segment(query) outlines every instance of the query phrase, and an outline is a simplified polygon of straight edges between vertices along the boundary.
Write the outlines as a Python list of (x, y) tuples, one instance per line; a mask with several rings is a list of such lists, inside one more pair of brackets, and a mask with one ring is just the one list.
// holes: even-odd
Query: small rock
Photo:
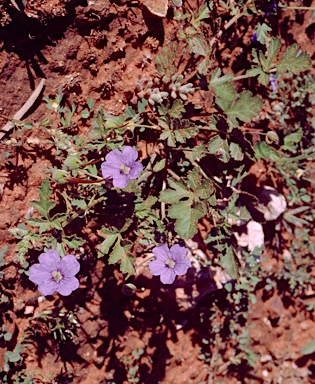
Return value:
[(79, 348), (77, 352), (79, 356), (80, 356), (85, 360), (89, 362), (91, 362), (94, 358), (95, 353), (96, 353), (93, 348), (90, 344), (85, 344)]
[(264, 354), (266, 355), (262, 355), (260, 358), (260, 361), (263, 363), (270, 361), (272, 361), (272, 356), (268, 354)]
[(302, 330), (306, 330), (310, 328), (310, 324), (309, 321), (305, 320), (306, 321), (302, 321), (300, 324), (301, 331)]
[(38, 298), (38, 302), (39, 304), (45, 301), (46, 300), (45, 296), (39, 296)]
[(276, 220), (286, 209), (287, 205), (285, 197), (281, 194), (275, 189), (266, 185), (263, 190), (259, 196), (258, 195), (259, 203), (257, 207), (258, 212), (259, 211), (263, 214), (266, 221)]
[(267, 370), (263, 370), (262, 373), (262, 374), (264, 377), (268, 377), (269, 373)]
[(33, 314), (34, 310), (34, 306), (26, 306), (24, 312), (25, 315)]
[(287, 261), (291, 261), (292, 259), (292, 255), (289, 250), (285, 249), (284, 248), (283, 255), (283, 259)]
[(283, 303), (281, 299), (278, 295), (274, 295), (266, 304), (269, 310), (271, 318), (279, 318), (282, 316), (285, 309)]

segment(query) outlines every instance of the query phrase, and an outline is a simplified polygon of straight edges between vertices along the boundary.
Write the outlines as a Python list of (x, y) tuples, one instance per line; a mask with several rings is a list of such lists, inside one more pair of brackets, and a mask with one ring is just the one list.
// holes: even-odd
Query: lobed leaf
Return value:
[(54, 201), (49, 200), (50, 197), (52, 193), (52, 189), (50, 188), (50, 184), (48, 179), (45, 179), (42, 183), (42, 184), (39, 190), (39, 194), (40, 200), (35, 200), (31, 202), (32, 206), (43, 216), (47, 219), (49, 218), (49, 211), (56, 206), (56, 202)]
[(231, 121), (233, 125), (238, 125), (236, 118), (244, 122), (250, 122), (260, 111), (262, 107), (262, 103), (261, 99), (257, 96), (252, 96), (252, 93), (249, 91), (243, 91), (240, 96), (237, 100), (229, 109), (225, 111)]
[(276, 66), (277, 70), (281, 73), (283, 73), (287, 71), (291, 71), (292, 73), (297, 74), (303, 71), (310, 69), (312, 66), (312, 62), (309, 54), (305, 52), (300, 52), (298, 44), (293, 44), (287, 48), (282, 58)]
[(237, 261), (234, 255), (234, 253), (232, 247), (228, 246), (225, 250), (227, 252), (221, 254), (220, 259), (220, 263), (221, 267), (225, 269), (226, 272), (231, 278), (236, 279), (239, 277), (239, 269)]
[(131, 275), (135, 275), (135, 270), (133, 264), (134, 258), (128, 256), (128, 249), (126, 252), (125, 247), (124, 248), (121, 244), (119, 239), (118, 239), (109, 258), (109, 264), (114, 264), (118, 262), (119, 261), (121, 261), (120, 266), (120, 271), (125, 274)]
[(168, 212), (169, 217), (176, 219), (175, 225), (175, 229), (178, 235), (186, 239), (192, 238), (196, 234), (198, 230), (198, 220), (206, 214), (201, 210), (201, 207), (195, 208), (191, 206), (189, 201), (182, 201), (173, 205), (172, 205)]
[(177, 181), (172, 181), (174, 180), (170, 179), (168, 181), (169, 186), (173, 189), (167, 189), (163, 191), (161, 191), (159, 199), (159, 201), (172, 204), (172, 203), (176, 203), (180, 201), (181, 199), (186, 198), (190, 200), (194, 199), (193, 198), (193, 193), (187, 189), (185, 185), (181, 182)]

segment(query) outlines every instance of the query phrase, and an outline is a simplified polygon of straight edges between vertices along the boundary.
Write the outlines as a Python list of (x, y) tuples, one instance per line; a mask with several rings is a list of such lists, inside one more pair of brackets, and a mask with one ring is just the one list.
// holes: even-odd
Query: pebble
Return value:
[(24, 312), (25, 315), (33, 314), (34, 310), (34, 306), (26, 306)]

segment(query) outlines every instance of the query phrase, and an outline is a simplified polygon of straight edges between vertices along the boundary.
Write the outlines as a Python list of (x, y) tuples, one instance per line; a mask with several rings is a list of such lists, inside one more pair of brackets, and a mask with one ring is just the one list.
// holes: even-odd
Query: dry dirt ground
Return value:
[[(15, 139), (23, 142), (23, 147), (0, 143), (0, 243), (10, 248), (6, 258), (6, 282), (10, 296), (9, 303), (3, 304), (2, 319), (14, 336), (7, 346), (0, 344), (0, 366), (7, 347), (11, 348), (32, 327), (34, 314), (50, 309), (63, 308), (67, 310), (79, 308), (76, 314), (80, 325), (73, 340), (57, 343), (37, 329), (31, 337), (24, 354), (25, 373), (33, 371), (44, 380), (54, 377), (57, 383), (128, 383), (126, 359), (136, 349), (142, 348), (146, 351), (140, 360), (140, 382), (148, 384), (196, 383), (273, 383), (294, 384), (315, 382), (308, 370), (315, 374), (314, 356), (301, 357), (300, 348), (315, 336), (315, 325), (311, 313), (301, 309), (303, 304), (280, 293), (270, 297), (263, 297), (262, 292), (257, 292), (258, 301), (253, 307), (248, 321), (257, 325), (252, 329), (251, 340), (253, 351), (261, 356), (254, 369), (244, 365), (232, 367), (227, 364), (213, 366), (213, 358), (206, 362), (198, 358), (203, 338), (207, 336), (208, 323), (201, 323), (199, 314), (216, 299), (212, 294), (207, 295), (199, 306), (189, 310), (176, 301), (179, 290), (185, 291), (180, 285), (162, 290), (159, 282), (145, 275), (136, 282), (146, 290), (127, 297), (122, 292), (122, 277), (101, 261), (87, 259), (83, 268), (88, 275), (77, 292), (62, 301), (58, 296), (38, 301), (40, 295), (24, 276), (19, 275), (15, 262), (15, 239), (6, 231), (23, 221), (32, 200), (38, 198), (37, 190), (45, 176), (45, 169), (51, 165), (46, 146), (47, 136), (35, 127), (34, 131), (25, 131), (22, 137), (17, 137), (16, 130), (1, 140)], [(0, 124), (4, 127), (7, 118), (20, 109), (42, 78), (46, 79), (43, 95), (55, 95), (61, 85), (70, 104), (75, 102), (79, 112), (86, 107), (88, 97), (95, 99), (96, 107), (102, 105), (108, 113), (119, 115), (133, 100), (137, 81), (153, 77), (155, 73), (154, 58), (161, 48), (176, 40), (177, 24), (173, 19), (174, 8), (170, 5), (167, 17), (156, 17), (137, 1), (117, 1), (26, 0), (24, 12), (20, 12), (13, 6), (0, 1)], [(314, 57), (315, 28), (309, 12), (298, 13), (286, 12), (279, 23), (282, 36), (288, 44), (297, 42)], [(252, 26), (239, 20), (238, 28), (219, 42), (222, 64), (231, 72), (238, 73), (232, 64), (240, 53), (239, 38), (246, 44), (250, 39)], [(49, 113), (41, 97), (25, 119), (34, 123), (43, 120)], [(198, 90), (194, 96), (196, 103), (202, 104), (206, 112), (211, 111), (211, 94), (206, 90)], [(80, 134), (86, 133), (88, 129), (79, 118), (74, 128)], [(194, 10), (199, 2), (190, 0), (186, 6)], [(268, 268), (277, 268), (277, 264), (270, 260)], [(199, 81), (196, 77), (191, 79), (197, 87)], [(192, 64), (187, 70), (194, 71)]]

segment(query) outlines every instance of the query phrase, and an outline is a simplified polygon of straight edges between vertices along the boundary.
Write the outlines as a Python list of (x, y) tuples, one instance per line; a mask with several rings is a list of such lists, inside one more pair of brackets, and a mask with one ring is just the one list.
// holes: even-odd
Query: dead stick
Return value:
[[(21, 108), (18, 112), (16, 112), (12, 119), (13, 120), (21, 120), (23, 117), (33, 105), (40, 94), (44, 86), (46, 80), (45, 79), (41, 79), (40, 83), (26, 102)], [(0, 136), (0, 140), (4, 137), (7, 132), (14, 128), (14, 123), (10, 121), (1, 129)]]

